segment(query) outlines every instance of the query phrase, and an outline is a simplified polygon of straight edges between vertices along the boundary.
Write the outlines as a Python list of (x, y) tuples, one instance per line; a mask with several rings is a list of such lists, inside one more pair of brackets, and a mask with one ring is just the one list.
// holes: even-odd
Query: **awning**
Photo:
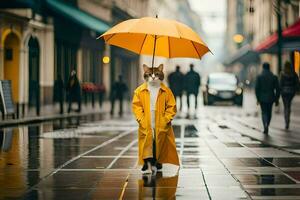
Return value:
[(109, 29), (110, 27), (108, 24), (93, 16), (79, 9), (69, 5), (57, 0), (46, 0), (48, 6), (52, 11), (65, 17), (70, 20), (71, 20), (80, 25), (97, 32), (98, 33), (103, 33)]
[(35, 0), (0, 0), (0, 8), (33, 8), (35, 4), (34, 1)]
[[(289, 27), (284, 30), (283, 30), (282, 34), (283, 38), (283, 50), (292, 51), (296, 50), (300, 50), (300, 18), (298, 21)], [(255, 48), (255, 51), (260, 52), (272, 53), (276, 52), (278, 47), (277, 48), (278, 37), (277, 33), (275, 33), (267, 38), (259, 45)]]
[(228, 66), (232, 65), (236, 63), (241, 63), (246, 65), (248, 64), (255, 63), (259, 63), (260, 61), (260, 59), (258, 53), (252, 50), (250, 45), (246, 45), (241, 48), (231, 57), (227, 59), (224, 63), (224, 65)]

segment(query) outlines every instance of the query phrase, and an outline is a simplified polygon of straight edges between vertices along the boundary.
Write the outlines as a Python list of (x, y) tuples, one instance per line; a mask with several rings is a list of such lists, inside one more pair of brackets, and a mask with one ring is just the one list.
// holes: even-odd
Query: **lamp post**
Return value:
[(277, 0), (277, 7), (276, 11), (277, 19), (277, 29), (278, 41), (277, 43), (278, 47), (277, 56), (278, 62), (278, 66), (277, 71), (278, 69), (278, 74), (280, 74), (282, 66), (282, 42), (283, 44), (282, 29), (281, 18), (282, 18), (280, 9), (281, 5), (281, 0)]

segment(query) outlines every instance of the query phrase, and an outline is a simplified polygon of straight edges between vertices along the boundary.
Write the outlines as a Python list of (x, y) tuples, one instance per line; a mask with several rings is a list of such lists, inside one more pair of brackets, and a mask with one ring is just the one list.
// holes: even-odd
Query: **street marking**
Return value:
[(128, 184), (128, 180), (130, 175), (129, 173), (128, 176), (127, 175), (126, 180), (122, 188), (122, 191), (120, 195), (119, 200), (123, 200), (124, 195), (126, 188)]
[(27, 189), (25, 193), (28, 193), (34, 190), (39, 184), (41, 182), (47, 178), (55, 174), (69, 164), (74, 161), (77, 160), (83, 156), (84, 156), (90, 153), (91, 152), (101, 148), (127, 135), (135, 130), (136, 130), (136, 128), (132, 128), (132, 129), (126, 131), (112, 138), (89, 150), (67, 161), (63, 164), (50, 173), (41, 178), (39, 182)]
[(136, 144), (138, 140), (136, 139), (133, 141), (124, 148), (115, 158), (106, 168), (109, 169), (113, 166), (116, 161), (127, 151), (134, 145)]
[[(263, 157), (254, 151), (253, 150), (242, 143), (238, 141), (233, 137), (229, 135), (228, 137), (229, 137), (237, 143), (238, 143), (249, 151), (255, 155), (259, 158), (264, 160), (264, 161), (268, 163), (279, 170), (286, 176), (292, 180), (296, 183), (299, 184), (300, 182), (300, 181), (299, 181), (291, 176), (285, 172), (284, 172), (282, 168), (271, 162), (267, 160)], [(240, 131), (235, 129), (231, 127), (230, 126), (231, 130), (235, 130), (236, 131), (240, 134), (243, 135), (243, 133), (239, 132)], [(283, 150), (277, 147), (279, 150), (283, 151)], [(247, 137), (249, 137), (248, 135)]]
[(112, 171), (140, 171), (140, 170), (136, 168), (128, 169), (130, 168), (118, 169), (108, 169), (104, 168), (100, 169), (101, 168), (97, 168), (95, 169), (61, 169), (60, 171), (83, 171), (81, 172), (88, 171), (97, 171), (101, 172)]
[[(252, 199), (251, 196), (246, 190), (243, 185), (239, 180), (239, 179), (236, 178), (227, 167), (225, 164), (218, 156), (211, 146), (207, 140), (207, 138), (205, 137), (203, 137), (203, 141), (205, 142), (207, 146), (211, 151), (214, 155), (217, 160), (222, 164), (224, 168), (230, 175), (239, 185), (240, 189), (243, 190), (244, 193), (247, 198)], [(201, 130), (200, 129), (198, 125), (194, 125), (197, 130)], [(208, 125), (207, 128), (206, 126), (207, 132), (212, 132), (209, 129)], [(215, 123), (217, 123), (216, 121)]]
[[(119, 155), (112, 156), (114, 155), (109, 156), (111, 155), (104, 155), (102, 156), (84, 156), (81, 158), (97, 158), (95, 159), (100, 158), (114, 158), (118, 156)], [(128, 155), (124, 155), (120, 156), (120, 158), (138, 158), (138, 156)]]

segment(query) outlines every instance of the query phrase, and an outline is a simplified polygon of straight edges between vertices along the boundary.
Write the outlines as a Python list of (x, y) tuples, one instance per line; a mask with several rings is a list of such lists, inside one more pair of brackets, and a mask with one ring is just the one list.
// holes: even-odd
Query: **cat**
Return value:
[(177, 111), (176, 106), (176, 102), (171, 90), (162, 82), (164, 79), (163, 66), (162, 64), (157, 67), (151, 68), (146, 65), (143, 65), (144, 73), (144, 83), (139, 86), (135, 89), (132, 101), (132, 110), (139, 125), (138, 133), (139, 157), (139, 164), (143, 165), (141, 172), (144, 174), (148, 174), (153, 173), (153, 174), (162, 169), (162, 163), (168, 163), (176, 165), (179, 165), (179, 158), (177, 152), (174, 134), (171, 122), (175, 116)]
[[(155, 119), (156, 103), (161, 84), (164, 79), (163, 66), (163, 64), (161, 64), (157, 67), (155, 67), (151, 68), (144, 64), (143, 66), (144, 72), (144, 79), (147, 84), (147, 87), (149, 91), (150, 95), (150, 104), (151, 122), (151, 126), (154, 134), (152, 134), (153, 140), (155, 137)], [(161, 170), (161, 164), (157, 163), (154, 163), (157, 161), (153, 160), (151, 161), (146, 161), (143, 167), (144, 170), (146, 168), (149, 169), (151, 163), (151, 167), (152, 171), (156, 172), (157, 169)]]

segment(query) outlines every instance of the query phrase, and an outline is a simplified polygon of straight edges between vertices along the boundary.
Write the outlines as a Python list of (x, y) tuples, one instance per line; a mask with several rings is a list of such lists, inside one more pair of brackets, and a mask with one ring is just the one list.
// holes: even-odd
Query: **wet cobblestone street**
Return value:
[[(2, 148), (0, 164), (0, 199), (162, 199), (300, 199), (300, 156), (287, 150), (287, 146), (273, 146), (271, 141), (277, 138), (271, 135), (267, 138), (260, 140), (247, 136), (246, 129), (238, 128), (244, 124), (233, 122), (233, 118), (239, 117), (239, 121), (244, 118), (243, 112), (237, 108), (230, 114), (223, 114), (222, 109), (226, 109), (225, 107), (201, 109), (198, 119), (190, 120), (177, 117), (173, 122), (177, 148), (181, 164), (180, 168), (165, 164), (162, 173), (158, 173), (154, 176), (143, 176), (140, 172), (140, 166), (137, 166), (137, 124), (131, 117), (119, 119), (106, 119), (98, 121), (101, 117), (83, 120), (76, 119), (65, 121), (57, 121), (41, 124), (2, 129)], [(293, 150), (297, 151), (297, 141), (290, 144)], [(256, 134), (263, 136), (257, 130)]]

